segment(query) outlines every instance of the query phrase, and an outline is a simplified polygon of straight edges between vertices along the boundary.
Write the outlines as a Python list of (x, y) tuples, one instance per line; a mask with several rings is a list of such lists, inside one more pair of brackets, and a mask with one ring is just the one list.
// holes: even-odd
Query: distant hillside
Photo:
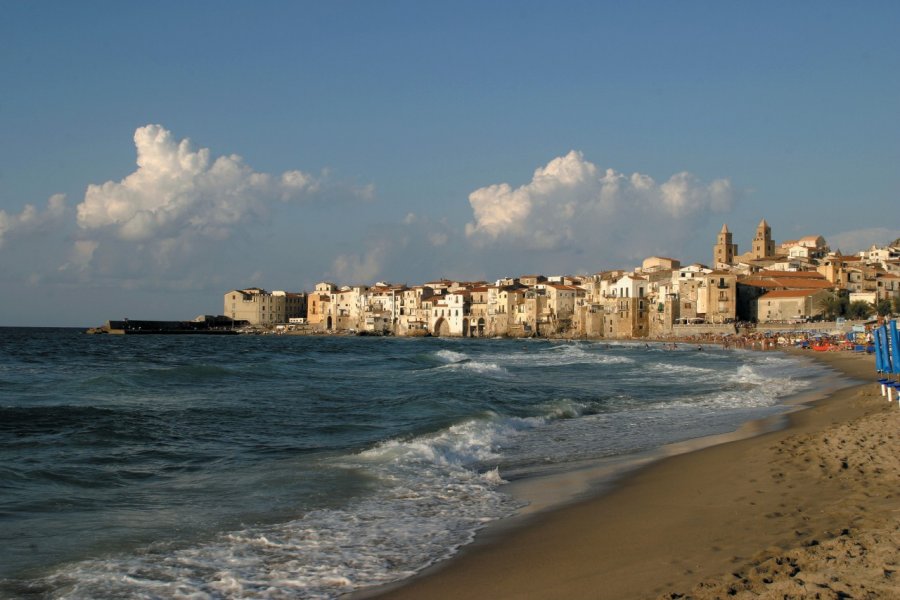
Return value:
[(892, 247), (900, 247), (900, 238), (896, 238), (890, 245)]

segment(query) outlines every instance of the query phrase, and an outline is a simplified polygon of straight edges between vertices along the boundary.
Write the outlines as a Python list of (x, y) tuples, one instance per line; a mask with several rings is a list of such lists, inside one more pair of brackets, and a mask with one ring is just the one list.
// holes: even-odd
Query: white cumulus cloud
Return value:
[(121, 240), (140, 241), (161, 237), (176, 237), (183, 233), (218, 239), (227, 238), (239, 223), (266, 215), (266, 203), (274, 199), (288, 201), (317, 190), (320, 183), (312, 176), (300, 171), (289, 171), (277, 176), (256, 172), (246, 164), (240, 156), (234, 154), (213, 159), (208, 148), (194, 149), (188, 139), (178, 140), (161, 125), (146, 125), (135, 130), (134, 141), (137, 152), (137, 169), (119, 182), (112, 181), (88, 186), (83, 202), (77, 206), (77, 224), (84, 230), (112, 230)]
[[(680, 172), (660, 184), (648, 175), (637, 173), (628, 175), (609, 169), (602, 171), (575, 150), (554, 159), (545, 166), (537, 168), (530, 182), (518, 187), (505, 183), (491, 185), (473, 191), (468, 197), (475, 219), (466, 225), (466, 233), (473, 241), (483, 244), (494, 242), (513, 241), (522, 246), (534, 249), (551, 249), (577, 245), (586, 249), (598, 248), (597, 238), (610, 239), (620, 237), (624, 229), (633, 230), (637, 237), (643, 237), (641, 230), (680, 223), (729, 209), (734, 196), (731, 184), (726, 178), (706, 184), (690, 173)], [(654, 233), (665, 234), (657, 229)]]
[(66, 199), (64, 194), (55, 194), (48, 199), (47, 206), (44, 210), (40, 210), (31, 204), (26, 204), (19, 214), (10, 214), (0, 209), (0, 248), (8, 237), (27, 234), (37, 231), (50, 224), (59, 222), (66, 212)]

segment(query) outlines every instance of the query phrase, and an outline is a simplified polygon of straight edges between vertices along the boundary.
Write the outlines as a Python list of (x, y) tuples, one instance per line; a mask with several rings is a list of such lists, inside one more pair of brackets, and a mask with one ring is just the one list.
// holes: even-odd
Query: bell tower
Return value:
[(728, 229), (725, 223), (717, 237), (717, 241), (714, 246), (713, 255), (713, 261), (712, 265), (715, 270), (720, 265), (732, 265), (734, 262), (734, 258), (737, 253), (737, 245), (733, 244), (733, 239), (732, 234)]
[(775, 256), (775, 245), (771, 235), (771, 228), (763, 218), (757, 228), (756, 235), (754, 238), (752, 246), (752, 254), (755, 259), (763, 259)]

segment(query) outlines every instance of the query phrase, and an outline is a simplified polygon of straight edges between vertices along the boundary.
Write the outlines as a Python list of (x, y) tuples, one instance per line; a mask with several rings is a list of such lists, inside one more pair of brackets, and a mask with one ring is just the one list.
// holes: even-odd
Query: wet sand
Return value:
[(458, 556), (392, 588), (380, 590), (380, 597), (395, 599), (533, 599), (583, 598), (600, 599), (665, 598), (900, 598), (900, 408), (882, 398), (876, 380), (873, 357), (858, 354), (802, 352), (804, 356), (826, 363), (855, 380), (807, 409), (789, 414), (786, 428), (666, 458), (626, 476), (613, 489), (595, 497), (533, 515), (511, 527), (490, 530)]

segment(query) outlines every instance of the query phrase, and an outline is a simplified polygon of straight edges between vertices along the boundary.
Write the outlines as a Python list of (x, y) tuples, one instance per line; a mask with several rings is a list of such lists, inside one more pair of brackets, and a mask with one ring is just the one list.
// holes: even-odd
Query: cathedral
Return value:
[(738, 255), (738, 246), (733, 243), (733, 237), (726, 224), (722, 227), (713, 250), (713, 268), (718, 269), (733, 265), (741, 259), (748, 260), (770, 259), (776, 256), (775, 243), (772, 238), (771, 228), (763, 218), (757, 228), (755, 236), (752, 242), (752, 250), (744, 255)]

